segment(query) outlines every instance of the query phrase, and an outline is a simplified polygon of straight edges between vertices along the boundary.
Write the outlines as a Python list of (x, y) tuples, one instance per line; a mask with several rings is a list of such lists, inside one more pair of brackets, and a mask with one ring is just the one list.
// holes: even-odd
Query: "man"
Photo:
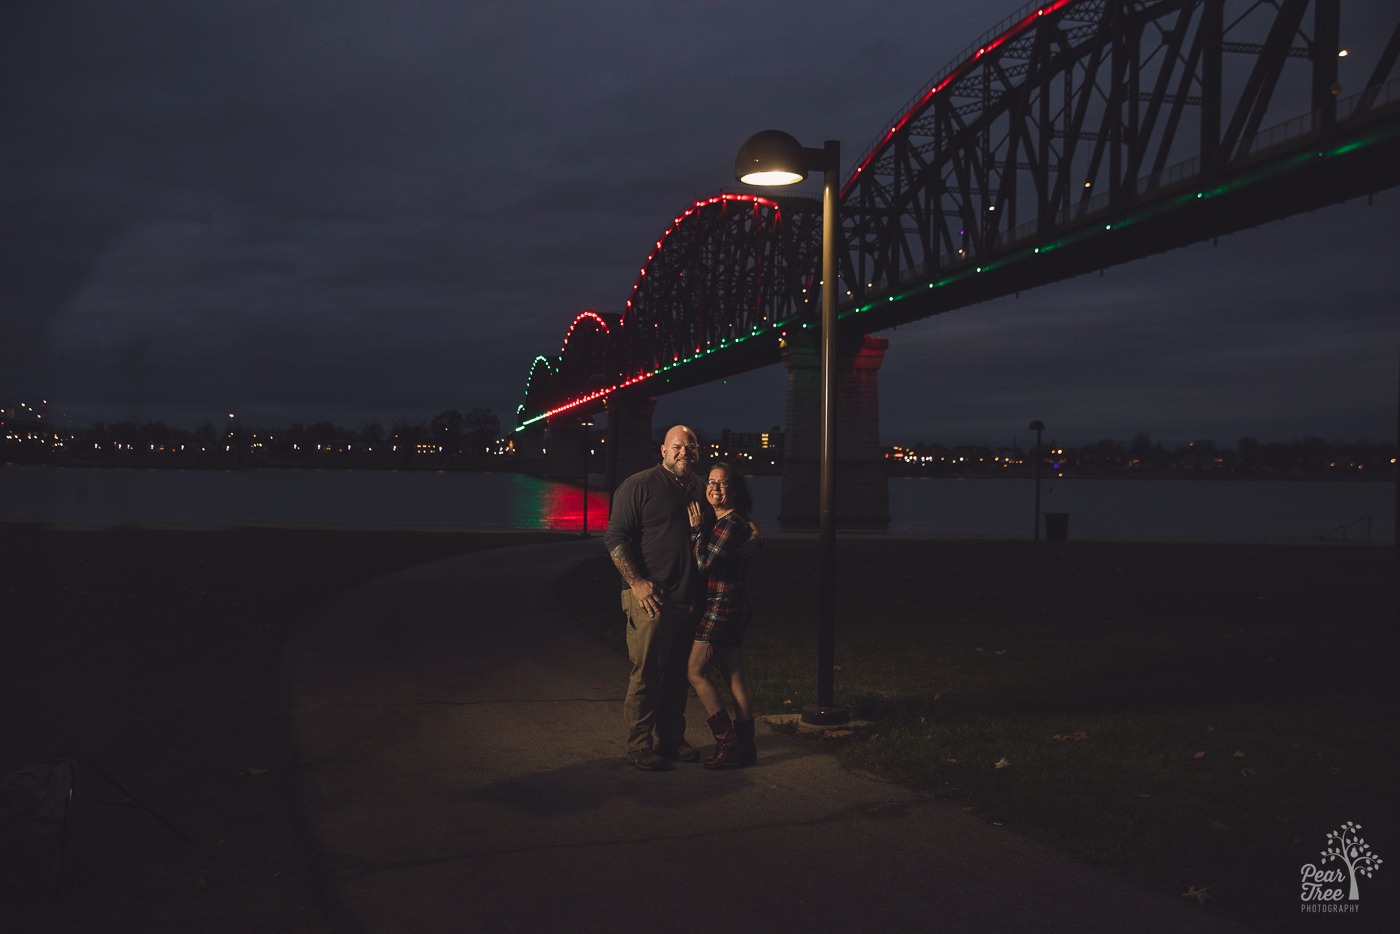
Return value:
[(665, 768), (668, 761), (696, 762), (701, 754), (685, 741), (685, 707), (688, 689), (687, 662), (695, 629), (703, 608), (704, 581), (695, 564), (690, 546), (688, 504), (704, 501), (700, 484), (693, 472), (699, 461), (697, 436), (687, 426), (676, 425), (667, 432), (661, 448), (661, 463), (624, 479), (613, 495), (611, 517), (603, 541), (623, 580), (622, 606), (627, 618), (627, 645), (632, 668), (624, 704), (629, 762), (646, 771)]

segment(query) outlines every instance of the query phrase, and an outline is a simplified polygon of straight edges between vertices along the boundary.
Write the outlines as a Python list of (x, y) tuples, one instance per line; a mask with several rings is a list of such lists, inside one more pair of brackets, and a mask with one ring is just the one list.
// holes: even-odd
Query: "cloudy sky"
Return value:
[[(673, 2), (463, 2), (455, 0), (48, 0), (4, 5), (0, 33), (0, 407), (44, 399), (59, 422), (162, 420), (187, 427), (234, 412), (247, 424), (332, 420), (349, 426), (489, 406), (511, 425), (535, 354), (555, 352), (579, 310), (620, 311), (657, 236), (695, 199), (728, 186), (736, 147), (755, 130), (779, 126), (810, 145), (842, 139), (848, 168), (917, 91), (1019, 3)], [(897, 329), (880, 379), (885, 440), (1007, 443), (1037, 417), (1067, 444), (1147, 432), (1160, 441), (1394, 437), (1400, 360), (1395, 258), (1400, 249), (1400, 188), (1364, 199)], [(776, 367), (660, 400), (656, 420), (752, 431), (783, 422), (783, 373)], [(1373, 14), (1394, 0), (1344, 0), (1346, 9)], [(1344, 45), (1378, 41), (1356, 27)]]

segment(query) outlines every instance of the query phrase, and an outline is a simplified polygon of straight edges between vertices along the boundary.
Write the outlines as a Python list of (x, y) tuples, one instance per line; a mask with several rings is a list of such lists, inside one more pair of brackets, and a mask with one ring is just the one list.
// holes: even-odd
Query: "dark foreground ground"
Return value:
[[(1354, 820), (1381, 857), (1400, 850), (1393, 791), (1397, 784), (1396, 621), (1392, 551), (1338, 547), (875, 542), (842, 542), (840, 699), (879, 724), (875, 735), (851, 738), (847, 761), (913, 785), (1172, 894), (1209, 889), (1208, 906), (1271, 931), (1298, 902), (1298, 866), (1324, 848), (1323, 833)], [(289, 629), (312, 607), (362, 580), (478, 548), (552, 539), (545, 535), (260, 530), (64, 532), (0, 524), (4, 642), (0, 660), (0, 776), (56, 753), (80, 758), (68, 871), (60, 906), (33, 892), (10, 892), (0, 903), (5, 931), (327, 931), (316, 864), (297, 829), (284, 699), (278, 693), (281, 653)], [(754, 565), (754, 590), (764, 628), (753, 635), (751, 670), (762, 714), (782, 713), (811, 700), (811, 543), (773, 541)], [(615, 582), (602, 560), (578, 569), (560, 590), (561, 603), (609, 639)], [(1368, 923), (1383, 920), (1396, 904), (1391, 866), (1383, 866), (1364, 884)], [(191, 839), (188, 843), (141, 809), (92, 803), (117, 796), (96, 768), (116, 778)], [(1373, 929), (1335, 916), (1327, 929)], [(1140, 762), (1144, 731), (1153, 754)], [(1256, 873), (1228, 868), (1263, 863)]]

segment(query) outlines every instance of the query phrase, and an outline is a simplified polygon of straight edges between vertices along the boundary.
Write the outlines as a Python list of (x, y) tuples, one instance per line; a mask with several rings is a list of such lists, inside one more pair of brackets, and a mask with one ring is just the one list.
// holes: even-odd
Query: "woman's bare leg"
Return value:
[(735, 701), (736, 713), (735, 720), (752, 720), (754, 716), (753, 708), (743, 676), (741, 650), (737, 647), (723, 649), (723, 669), (727, 675), (730, 691)]
[(688, 679), (708, 717), (712, 717), (724, 710), (722, 700), (718, 691), (706, 675), (716, 656), (715, 648), (709, 643), (693, 642), (688, 664)]

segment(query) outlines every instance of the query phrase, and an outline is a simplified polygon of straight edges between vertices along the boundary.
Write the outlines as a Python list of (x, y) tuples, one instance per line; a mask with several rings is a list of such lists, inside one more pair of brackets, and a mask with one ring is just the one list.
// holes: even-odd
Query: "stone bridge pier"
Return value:
[(591, 436), (595, 444), (598, 437), (597, 430), (583, 424), (591, 419), (587, 414), (569, 413), (532, 426), (517, 434), (515, 452), (523, 472), (542, 478), (582, 482), (585, 462), (585, 444)]
[[(887, 339), (866, 336), (857, 342), (842, 342), (837, 349), (836, 462), (834, 466), (834, 511), (838, 530), (885, 530), (890, 524), (887, 476), (880, 449), (878, 390), (878, 372), (889, 344)], [(814, 334), (808, 340), (790, 341), (783, 354), (787, 372), (786, 434), (781, 507), (778, 520), (783, 529), (818, 529), (820, 521), (821, 367), (819, 340)]]
[(606, 404), (607, 419), (605, 488), (612, 492), (625, 479), (632, 474), (657, 464), (660, 460), (659, 445), (654, 438), (652, 421), (657, 399), (643, 394), (631, 394), (623, 392), (608, 396)]
[(513, 438), (515, 459), (521, 471), (536, 476), (544, 476), (547, 470), (547, 446), (546, 429), (543, 423), (536, 423), (526, 428), (518, 430)]
[[(594, 448), (605, 437), (603, 447), (606, 453), (604, 489), (610, 491), (629, 475), (659, 463), (659, 445), (653, 435), (652, 419), (657, 399), (644, 394), (616, 393), (606, 399), (607, 424), (603, 431), (583, 423), (595, 419), (591, 415), (572, 412), (556, 416), (518, 432), (515, 441), (515, 456), (522, 471), (537, 477), (576, 482), (582, 481), (585, 465), (585, 443)], [(596, 470), (598, 466), (596, 460), (590, 465)]]

